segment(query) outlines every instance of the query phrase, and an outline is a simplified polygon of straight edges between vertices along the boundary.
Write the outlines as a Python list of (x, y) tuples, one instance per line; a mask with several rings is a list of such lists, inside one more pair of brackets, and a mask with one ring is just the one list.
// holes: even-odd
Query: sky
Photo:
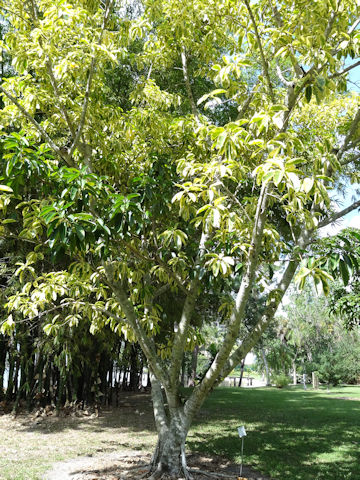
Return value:
[[(347, 215), (335, 225), (330, 225), (322, 229), (321, 234), (322, 236), (338, 234), (342, 229), (350, 227), (360, 229), (360, 214), (359, 209), (357, 209)], [(354, 201), (359, 198), (355, 191), (356, 188), (360, 189), (359, 183), (354, 185), (349, 185), (347, 193), (345, 197), (341, 197), (335, 193), (333, 196), (341, 201), (341, 205), (339, 210), (347, 207)], [(349, 86), (352, 91), (360, 92), (360, 66), (350, 71), (349, 78)], [(347, 67), (356, 61), (349, 59), (346, 63)]]

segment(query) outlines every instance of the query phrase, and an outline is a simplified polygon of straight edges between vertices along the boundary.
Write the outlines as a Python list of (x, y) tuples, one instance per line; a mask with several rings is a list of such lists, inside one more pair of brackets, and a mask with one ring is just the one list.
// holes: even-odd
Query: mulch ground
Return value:
[[(150, 455), (130, 450), (119, 453), (112, 453), (107, 455), (92, 457), (82, 457), (58, 463), (54, 465), (52, 470), (43, 478), (46, 480), (139, 480), (145, 477), (148, 471), (148, 465), (150, 461)], [(216, 456), (210, 456), (195, 454), (189, 454), (187, 459), (191, 474), (195, 480), (223, 479), (236, 480), (239, 478), (239, 466), (234, 465), (229, 461), (223, 458)], [(269, 478), (262, 475), (249, 467), (243, 466), (242, 478), (248, 480), (270, 480)]]

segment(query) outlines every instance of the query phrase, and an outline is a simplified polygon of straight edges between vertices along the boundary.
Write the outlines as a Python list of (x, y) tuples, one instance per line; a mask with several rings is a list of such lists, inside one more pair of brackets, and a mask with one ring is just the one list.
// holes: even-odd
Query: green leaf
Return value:
[(344, 261), (342, 260), (340, 260), (339, 265), (340, 272), (344, 285), (347, 286), (349, 281), (350, 276), (349, 272), (348, 267)]
[(85, 239), (85, 232), (84, 228), (80, 225), (75, 225), (75, 229), (78, 237), (81, 242)]
[(305, 97), (308, 103), (311, 101), (312, 96), (312, 92), (313, 90), (311, 85), (308, 85), (305, 90)]
[(305, 178), (302, 183), (302, 189), (305, 193), (309, 193), (312, 189), (314, 184), (314, 179), (312, 178)]
[(6, 219), (1, 222), (3, 225), (12, 223), (16, 223), (18, 222), (14, 219), (9, 219), (11, 218), (7, 219)]
[(0, 191), (8, 193), (13, 193), (13, 192), (12, 188), (6, 185), (0, 185)]
[(227, 133), (228, 132), (224, 131), (218, 136), (216, 144), (216, 148), (219, 150), (221, 150), (224, 144), (227, 137)]
[(276, 186), (280, 185), (279, 184), (282, 180), (284, 175), (284, 171), (280, 170), (276, 170), (273, 176), (273, 181)]

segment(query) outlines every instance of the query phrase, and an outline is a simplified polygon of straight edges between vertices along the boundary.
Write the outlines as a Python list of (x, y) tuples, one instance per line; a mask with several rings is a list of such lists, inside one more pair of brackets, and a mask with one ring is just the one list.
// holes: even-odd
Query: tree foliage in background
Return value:
[[(294, 383), (302, 381), (302, 375), (306, 373), (308, 381), (310, 381), (312, 372), (316, 372), (321, 382), (335, 384), (344, 383), (355, 384), (359, 382), (360, 378), (359, 347), (359, 325), (353, 325), (349, 331), (348, 317), (346, 313), (338, 315), (334, 310), (333, 306), (334, 296), (343, 288), (339, 282), (331, 282), (329, 296), (325, 298), (318, 295), (313, 285), (309, 284), (300, 292), (293, 291), (289, 294), (288, 303), (284, 308), (284, 314), (277, 316), (263, 338), (263, 347), (266, 353), (266, 360), (274, 375), (281, 373), (289, 375), (292, 371)], [(258, 352), (258, 364), (262, 371), (264, 370), (264, 362), (260, 352)]]

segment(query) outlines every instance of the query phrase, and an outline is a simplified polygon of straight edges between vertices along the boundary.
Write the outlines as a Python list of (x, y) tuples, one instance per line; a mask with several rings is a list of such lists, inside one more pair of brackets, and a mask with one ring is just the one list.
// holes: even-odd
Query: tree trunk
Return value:
[(294, 360), (293, 362), (292, 368), (293, 378), (293, 385), (297, 385), (297, 379), (296, 364)]
[(154, 412), (155, 421), (158, 433), (158, 442), (152, 459), (151, 470), (151, 479), (158, 479), (164, 476), (176, 479), (181, 478), (188, 478), (185, 454), (185, 443), (191, 420), (184, 412), (184, 407), (179, 396), (178, 391), (175, 392), (167, 391), (166, 396), (168, 407), (166, 410), (165, 407), (162, 389), (159, 381), (151, 374), (151, 389)]
[(0, 401), (3, 399), (4, 395), (4, 377), (6, 362), (7, 349), (7, 345), (8, 343), (6, 338), (2, 335), (0, 335)]
[(197, 368), (198, 356), (199, 347), (196, 345), (193, 351), (192, 355), (191, 370), (191, 374), (189, 382), (189, 386), (195, 386), (197, 372)]
[(182, 387), (185, 387), (185, 373), (186, 367), (185, 356), (182, 361), (181, 372), (181, 378), (180, 382)]
[(182, 421), (180, 416), (174, 416), (171, 420), (165, 434), (159, 434), (157, 447), (152, 462), (152, 478), (154, 479), (161, 478), (162, 474), (175, 479), (188, 477), (185, 454), (185, 444), (187, 433), (186, 423)]
[(12, 400), (13, 389), (14, 385), (14, 379), (15, 359), (14, 351), (13, 349), (9, 351), (8, 358), (9, 363), (8, 380), (6, 394), (5, 398), (7, 402)]
[(240, 372), (240, 376), (239, 380), (238, 387), (241, 387), (244, 371), (245, 362), (245, 358), (244, 358), (241, 363)]
[(265, 370), (266, 382), (266, 386), (270, 386), (271, 384), (270, 376), (270, 372), (266, 356), (263, 346), (261, 344), (261, 351), (263, 359)]
[(138, 389), (139, 385), (139, 374), (138, 355), (139, 353), (136, 344), (132, 344), (130, 347), (130, 373), (129, 388), (131, 391), (135, 391)]

